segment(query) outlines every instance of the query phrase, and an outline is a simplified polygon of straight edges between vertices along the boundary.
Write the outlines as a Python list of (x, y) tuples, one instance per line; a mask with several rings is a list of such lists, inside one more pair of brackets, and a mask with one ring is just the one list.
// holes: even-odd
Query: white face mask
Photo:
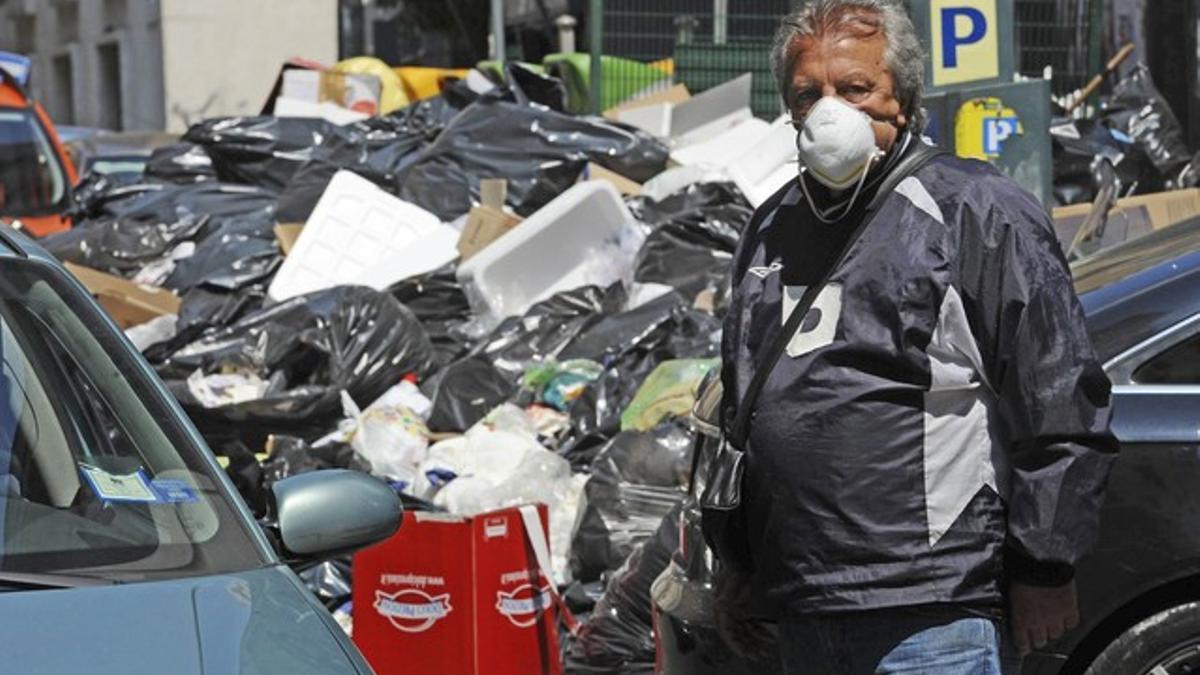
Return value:
[[(872, 163), (883, 154), (877, 147), (869, 115), (834, 97), (824, 97), (810, 109), (798, 133), (797, 145), (802, 171), (832, 189), (841, 190), (857, 184), (856, 190), (842, 216), (852, 207), (865, 180)], [(807, 189), (802, 175), (800, 182), (807, 196)], [(832, 221), (817, 215), (822, 221)]]
[(881, 154), (877, 147), (869, 115), (834, 97), (823, 97), (809, 111), (798, 134), (797, 145), (801, 164), (813, 178), (835, 190), (844, 189), (854, 184), (868, 171), (873, 160)]

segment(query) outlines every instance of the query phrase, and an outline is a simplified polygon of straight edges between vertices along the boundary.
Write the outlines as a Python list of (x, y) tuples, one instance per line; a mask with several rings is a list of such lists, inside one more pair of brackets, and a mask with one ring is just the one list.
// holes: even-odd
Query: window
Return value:
[(55, 211), (66, 195), (67, 182), (63, 167), (51, 143), (34, 114), (29, 109), (0, 109), (0, 214), (15, 215), (37, 215)]
[(170, 409), (155, 395), (127, 348), (108, 332), (89, 329), (95, 322), (94, 309), (46, 265), (6, 258), (0, 282), (0, 571), (79, 574), (128, 581), (239, 571), (264, 564), (219, 480)]
[(1200, 385), (1200, 334), (1182, 342), (1153, 357), (1137, 369), (1132, 378), (1136, 384), (1189, 384)]

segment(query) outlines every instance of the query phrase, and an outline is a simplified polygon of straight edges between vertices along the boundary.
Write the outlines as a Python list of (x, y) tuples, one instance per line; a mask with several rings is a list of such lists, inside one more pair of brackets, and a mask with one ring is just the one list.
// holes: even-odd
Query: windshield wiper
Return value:
[(89, 576), (34, 572), (0, 571), (0, 589), (11, 587), (18, 590), (49, 589), (75, 588), (80, 587), (113, 585), (117, 583), (113, 580)]

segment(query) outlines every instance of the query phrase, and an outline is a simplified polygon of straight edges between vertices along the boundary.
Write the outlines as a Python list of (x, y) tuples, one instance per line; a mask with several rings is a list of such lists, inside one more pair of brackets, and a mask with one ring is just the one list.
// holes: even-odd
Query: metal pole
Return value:
[(727, 42), (728, 26), (728, 0), (713, 0), (713, 43), (717, 45), (722, 45)]
[(506, 53), (505, 34), (505, 25), (504, 8), (505, 0), (491, 0), (491, 22), (492, 44), (492, 58), (503, 65)]
[(603, 11), (603, 0), (590, 0), (588, 20), (590, 61), (590, 95), (593, 112), (599, 114), (603, 111), (602, 92), (602, 61)]
[(572, 15), (564, 14), (554, 22), (558, 30), (559, 49), (560, 53), (576, 53), (576, 37), (575, 32), (577, 25), (576, 19)]

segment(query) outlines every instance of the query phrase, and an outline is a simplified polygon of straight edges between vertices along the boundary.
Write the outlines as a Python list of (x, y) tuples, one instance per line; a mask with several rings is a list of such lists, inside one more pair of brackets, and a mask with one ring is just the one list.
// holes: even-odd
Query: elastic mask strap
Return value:
[(810, 194), (806, 184), (806, 178), (807, 168), (803, 168), (799, 181), (803, 192), (813, 214), (820, 221), (826, 224), (832, 224), (844, 218), (852, 209), (860, 194), (875, 158), (874, 156), (862, 173), (851, 198), (837, 216), (831, 218), (827, 218), (819, 211), (817, 206)]

